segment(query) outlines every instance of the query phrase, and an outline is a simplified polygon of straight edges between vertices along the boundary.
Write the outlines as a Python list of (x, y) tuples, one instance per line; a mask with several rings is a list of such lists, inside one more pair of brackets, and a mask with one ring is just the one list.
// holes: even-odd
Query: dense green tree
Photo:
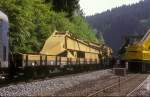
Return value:
[(72, 16), (74, 14), (75, 10), (79, 9), (79, 3), (78, 5), (79, 1), (80, 0), (53, 0), (53, 7), (55, 11), (60, 12), (67, 12), (68, 14), (68, 16)]
[[(21, 48), (18, 47), (24, 47), (24, 49), (27, 49), (23, 46), (25, 45), (25, 41), (28, 39), (26, 38), (31, 36), (31, 35), (30, 31), (33, 30), (34, 26), (31, 19), (32, 19), (31, 17), (33, 16), (32, 12), (29, 10), (27, 9), (31, 9), (30, 6), (27, 5), (33, 2), (24, 2), (27, 1), (27, 0), (24, 1), (25, 0), (0, 0), (0, 10), (4, 11), (8, 16), (10, 21), (10, 34), (9, 32), (10, 38), (10, 47), (11, 51), (17, 51)], [(24, 4), (23, 6), (22, 1)], [(26, 6), (26, 7), (24, 6), (25, 4)], [(27, 10), (29, 11), (26, 11)], [(28, 26), (29, 25), (31, 26)]]
[[(5, 0), (1, 0), (0, 3), (0, 7), (2, 11), (6, 12), (9, 17), (10, 23), (10, 34), (9, 32), (10, 38), (10, 47), (11, 51), (18, 52), (30, 52), (34, 50), (36, 51), (40, 49), (41, 48), (41, 44), (40, 44), (42, 40), (40, 40), (46, 38), (44, 37), (45, 33), (49, 33), (49, 26), (51, 26), (47, 24), (47, 22), (49, 15), (49, 7), (45, 6), (42, 2), (41, 0)], [(41, 38), (40, 38), (37, 36), (41, 36)]]
[[(9, 34), (10, 44), (10, 51), (13, 52), (20, 52), (24, 53), (28, 52), (39, 52), (43, 46), (43, 45), (45, 41), (55, 30), (60, 31), (69, 31), (75, 36), (78, 38), (88, 41), (98, 42), (97, 41), (95, 34), (91, 28), (87, 23), (83, 17), (78, 16), (74, 16), (73, 14), (76, 7), (75, 6), (70, 8), (68, 7), (71, 6), (74, 1), (76, 1), (76, 4), (78, 0), (69, 0), (67, 3), (70, 5), (66, 7), (69, 9), (67, 9), (63, 6), (59, 8), (64, 10), (57, 11), (52, 9), (55, 5), (51, 2), (54, 0), (0, 0), (0, 10), (4, 12), (8, 15), (10, 23), (10, 30)], [(58, 1), (56, 0), (55, 0), (53, 1)]]
[(122, 46), (124, 38), (127, 36), (133, 35), (134, 33), (138, 33), (138, 34), (143, 35), (148, 31), (146, 30), (150, 29), (150, 5), (150, 0), (143, 0), (138, 3), (130, 5), (124, 5), (120, 7), (111, 9), (111, 10), (106, 11), (100, 14), (95, 14), (97, 15), (87, 17), (88, 22), (93, 26), (93, 28), (99, 29), (98, 30), (98, 32), (103, 32), (104, 38), (106, 43), (110, 45), (116, 53), (117, 53), (120, 47)]

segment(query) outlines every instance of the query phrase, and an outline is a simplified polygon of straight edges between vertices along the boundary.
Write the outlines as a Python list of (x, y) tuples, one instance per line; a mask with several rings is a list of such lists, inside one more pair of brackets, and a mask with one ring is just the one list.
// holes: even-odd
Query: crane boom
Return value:
[(146, 50), (148, 46), (149, 49), (150, 41), (150, 29), (144, 36), (140, 42), (140, 44), (144, 46), (145, 48)]

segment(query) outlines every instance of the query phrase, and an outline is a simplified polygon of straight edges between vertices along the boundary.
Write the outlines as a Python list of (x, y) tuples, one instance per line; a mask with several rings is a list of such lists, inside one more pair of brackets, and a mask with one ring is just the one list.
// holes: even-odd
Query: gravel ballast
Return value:
[(135, 91), (131, 94), (130, 95), (130, 96), (141, 97), (145, 97), (145, 96), (149, 97), (150, 95), (150, 74), (144, 82), (143, 80), (143, 82), (139, 88), (137, 87), (136, 91)]
[(12, 85), (5, 87), (0, 88), (0, 96), (50, 96), (54, 94), (56, 92), (66, 88), (72, 87), (81, 83), (88, 81), (90, 81), (98, 79), (101, 77), (108, 75), (112, 75), (112, 74), (111, 70), (107, 69), (109, 70), (103, 70), (86, 73), (73, 75), (68, 76), (60, 77), (53, 79), (41, 81), (28, 83), (21, 83), (16, 85)]

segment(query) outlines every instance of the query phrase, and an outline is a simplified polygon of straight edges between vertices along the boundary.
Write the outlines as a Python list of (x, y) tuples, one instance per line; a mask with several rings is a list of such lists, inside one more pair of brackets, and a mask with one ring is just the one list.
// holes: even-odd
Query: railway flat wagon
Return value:
[[(37, 72), (36, 75), (44, 74), (42, 73), (48, 74), (55, 71), (64, 71), (62, 72), (71, 71), (78, 71), (94, 69), (98, 69), (103, 68), (102, 65), (102, 50), (102, 46), (99, 44), (92, 43), (86, 42), (82, 40), (77, 39), (72, 36), (67, 32), (54, 32), (46, 41), (40, 53), (33, 54), (33, 53), (24, 54), (22, 53), (18, 53), (13, 55), (14, 61), (14, 67), (17, 69), (11, 69), (13, 70), (11, 74), (16, 74), (23, 75), (26, 73), (28, 73), (28, 75), (30, 70), (31, 71), (33, 72), (29, 74), (31, 74)], [(109, 49), (109, 54), (107, 54), (107, 56), (111, 56), (111, 53)]]

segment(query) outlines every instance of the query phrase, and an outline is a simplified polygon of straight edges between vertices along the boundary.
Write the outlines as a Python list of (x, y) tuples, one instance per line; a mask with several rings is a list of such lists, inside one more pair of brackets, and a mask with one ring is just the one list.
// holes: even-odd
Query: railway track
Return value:
[[(137, 86), (135, 85), (131, 85), (133, 82), (141, 84), (139, 83), (143, 81), (143, 79), (144, 79), (148, 76), (146, 75), (137, 74), (133, 76), (130, 76), (126, 78), (123, 80), (117, 80), (119, 81), (112, 84), (109, 86), (107, 86), (101, 89), (87, 95), (87, 97), (100, 96), (127, 96), (127, 97), (131, 94), (130, 91), (131, 91)], [(130, 86), (130, 88), (126, 88), (129, 86)]]
[(148, 78), (143, 81), (140, 85), (137, 86), (139, 87), (137, 87), (126, 95), (126, 97), (128, 97), (132, 96), (137, 92), (138, 92), (139, 89), (146, 83), (147, 83), (147, 80), (148, 82), (150, 75)]
[[(119, 79), (117, 76), (113, 75), (108, 75), (110, 76), (104, 76), (92, 81), (89, 81), (81, 83), (79, 85), (72, 87), (68, 89), (64, 89), (59, 91), (54, 94), (56, 96), (86, 96), (90, 94), (91, 93), (93, 93), (93, 91), (96, 91), (108, 86), (112, 85), (113, 83), (118, 81)], [(120, 77), (120, 80), (124, 80), (124, 77), (122, 77), (121, 79)], [(127, 75), (130, 76), (132, 75)]]

